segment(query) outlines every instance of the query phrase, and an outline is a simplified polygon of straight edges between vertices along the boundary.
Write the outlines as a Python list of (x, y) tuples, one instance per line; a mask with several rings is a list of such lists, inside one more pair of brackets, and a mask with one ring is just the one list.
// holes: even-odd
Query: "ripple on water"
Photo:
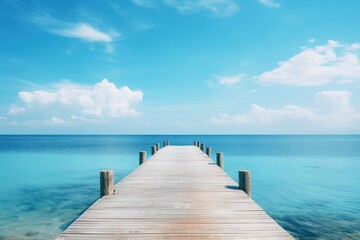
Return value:
[(14, 195), (20, 197), (11, 201), (1, 201), (2, 208), (12, 209), (12, 211), (6, 211), (0, 218), (2, 225), (0, 228), (1, 235), (0, 240), (28, 239), (36, 240), (49, 239), (53, 239), (63, 231), (97, 199), (98, 195), (98, 191), (91, 186), (84, 184), (73, 184), (71, 185), (59, 185), (46, 188), (42, 187), (40, 188), (29, 186), (19, 189), (19, 193)]

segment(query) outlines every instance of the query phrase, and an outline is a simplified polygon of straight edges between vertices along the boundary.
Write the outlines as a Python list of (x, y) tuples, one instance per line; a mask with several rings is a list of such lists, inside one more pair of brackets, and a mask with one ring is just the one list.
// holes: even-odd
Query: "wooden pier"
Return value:
[(238, 189), (238, 183), (234, 181), (197, 146), (169, 146), (164, 143), (165, 147), (158, 150), (146, 161), (140, 161), (141, 165), (134, 171), (114, 186), (115, 194), (103, 196), (86, 211), (56, 239), (58, 240), (73, 239), (159, 239), (292, 239), (294, 238), (280, 226), (258, 205), (244, 192)]

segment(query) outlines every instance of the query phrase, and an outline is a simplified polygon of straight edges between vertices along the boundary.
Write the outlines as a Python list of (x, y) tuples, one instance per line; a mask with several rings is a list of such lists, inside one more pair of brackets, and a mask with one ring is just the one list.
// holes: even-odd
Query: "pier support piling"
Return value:
[(143, 151), (139, 152), (139, 165), (143, 164), (146, 160), (146, 151)]
[(114, 186), (113, 188), (114, 182), (114, 171), (112, 170), (101, 170), (100, 173), (100, 197), (102, 197), (106, 195), (113, 195), (114, 193)]
[(223, 152), (217, 152), (216, 157), (217, 161), (217, 165), (221, 168), (223, 169)]
[(205, 143), (201, 143), (200, 149), (205, 153)]
[(252, 197), (251, 188), (251, 171), (249, 170), (241, 170), (237, 173), (239, 173), (239, 189), (243, 190), (249, 197)]
[(211, 147), (207, 147), (206, 149), (206, 153), (208, 157), (211, 157)]

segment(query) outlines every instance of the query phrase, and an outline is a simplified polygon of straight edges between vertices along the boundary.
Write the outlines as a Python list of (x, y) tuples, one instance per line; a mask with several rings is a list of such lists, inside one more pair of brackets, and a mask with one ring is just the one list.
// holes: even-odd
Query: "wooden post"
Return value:
[(200, 143), (201, 142), (197, 141), (197, 145), (195, 146), (200, 147)]
[(169, 141), (165, 141), (167, 142), (167, 146), (171, 145), (170, 144), (170, 142)]
[(110, 195), (114, 194), (114, 187), (113, 189), (114, 181), (114, 171), (112, 170), (101, 170), (100, 173), (100, 197), (102, 197), (106, 195)]
[(197, 146), (197, 141), (194, 141), (194, 146)]
[(205, 143), (201, 143), (200, 149), (204, 152), (205, 152)]
[(146, 161), (146, 151), (143, 151), (139, 152), (139, 165), (140, 165)]
[(206, 150), (206, 154), (209, 156), (207, 157), (211, 157), (211, 147), (207, 147)]
[(167, 146), (167, 142), (165, 140), (163, 143), (163, 147), (166, 147)]
[(217, 165), (221, 168), (223, 169), (223, 152), (217, 152), (217, 156), (216, 154), (217, 158)]
[(246, 194), (247, 193), (250, 198), (252, 197), (251, 188), (251, 171), (249, 170), (241, 170), (237, 173), (239, 173), (239, 189), (243, 190)]
[(156, 146), (154, 146), (156, 145), (152, 146), (152, 154), (153, 156), (156, 152)]
[(159, 151), (160, 149), (160, 143), (157, 143), (156, 146), (156, 151)]

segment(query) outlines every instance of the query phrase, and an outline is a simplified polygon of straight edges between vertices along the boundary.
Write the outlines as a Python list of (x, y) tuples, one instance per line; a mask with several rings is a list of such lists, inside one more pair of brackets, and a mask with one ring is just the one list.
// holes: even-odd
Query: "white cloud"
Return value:
[(39, 91), (28, 92), (24, 91), (19, 92), (19, 94), (18, 94), (21, 100), (22, 100), (25, 102), (30, 104), (34, 102), (37, 102), (41, 104), (51, 104), (55, 102), (57, 97), (57, 95), (56, 93), (39, 90)]
[(94, 116), (99, 118), (135, 116), (140, 114), (133, 107), (143, 101), (143, 93), (140, 91), (133, 91), (127, 87), (118, 88), (112, 83), (105, 79), (102, 81), (97, 83), (93, 86), (83, 86), (70, 83), (65, 83), (58, 85), (56, 90), (52, 91), (47, 91), (39, 90), (30, 92), (26, 91), (19, 92), (19, 98), (27, 105), (21, 108), (15, 107), (11, 110), (15, 113), (15, 112), (22, 108), (25, 112), (25, 107), (33, 109), (50, 108), (53, 113), (55, 111), (60, 114), (67, 113), (71, 116), (80, 113), (84, 116)]
[(180, 12), (181, 13), (192, 13), (205, 10), (210, 12), (216, 16), (220, 16), (224, 17), (233, 15), (234, 14), (238, 11), (238, 5), (232, 0), (199, 0), (201, 1), (195, 0), (164, 0), (164, 3), (170, 7), (174, 8)]
[(0, 116), (0, 121), (4, 120), (8, 120), (6, 119), (8, 118)]
[(217, 81), (218, 79), (219, 84), (228, 86), (232, 86), (238, 83), (243, 79), (244, 75), (242, 74), (236, 74), (238, 75), (228, 76), (216, 76)]
[(259, 2), (263, 5), (267, 7), (274, 8), (276, 8), (280, 7), (280, 4), (272, 0), (259, 0)]
[(52, 117), (51, 120), (52, 123), (57, 124), (63, 124), (67, 122), (61, 119), (56, 117)]
[(313, 39), (309, 39), (308, 42), (313, 43), (316, 41), (316, 40), (312, 38)]
[(356, 43), (352, 44), (349, 48), (349, 50), (351, 50), (355, 51), (360, 49), (360, 43)]
[(10, 115), (16, 115), (20, 113), (25, 112), (26, 110), (25, 108), (16, 106), (17, 105), (12, 105), (9, 110), (8, 113)]
[(134, 2), (134, 4), (139, 6), (142, 7), (149, 8), (153, 8), (155, 5), (153, 1), (151, 0), (131, 0), (133, 4)]
[(113, 40), (111, 35), (107, 33), (101, 31), (86, 23), (77, 23), (73, 24), (65, 24), (67, 25), (62, 27), (51, 29), (52, 32), (59, 35), (67, 37), (77, 38), (88, 41), (97, 42), (110, 42)]
[(300, 119), (311, 118), (313, 114), (309, 109), (304, 108), (294, 105), (287, 105), (280, 109), (267, 109), (260, 106), (256, 104), (252, 104), (250, 108), (250, 112), (248, 113), (236, 115), (221, 114), (217, 117), (212, 117), (210, 122), (214, 124), (239, 124), (262, 123), (270, 123), (277, 122), (289, 119)]
[(259, 126), (258, 127), (276, 124), (284, 126), (292, 125), (297, 123), (302, 124), (306, 123), (313, 131), (335, 129), (347, 129), (353, 127), (353, 124), (360, 120), (360, 114), (351, 106), (351, 92), (345, 91), (325, 91), (315, 94), (315, 98), (316, 108), (310, 108), (302, 107), (295, 105), (287, 105), (278, 109), (268, 109), (255, 104), (251, 105), (250, 111), (246, 113), (242, 113), (237, 115), (229, 115), (224, 113), (212, 118), (207, 122), (217, 125), (236, 125), (251, 124)]
[(94, 26), (89, 23), (81, 22), (71, 22), (61, 21), (56, 19), (47, 13), (41, 13), (43, 14), (34, 15), (29, 18), (29, 21), (41, 27), (46, 31), (57, 35), (70, 38), (74, 38), (89, 42), (96, 42), (109, 44), (119, 37), (121, 35), (116, 31), (112, 30), (107, 32), (100, 30)]
[(351, 104), (351, 97), (352, 93), (347, 91), (323, 91), (315, 94), (315, 99), (318, 106), (317, 112), (319, 113), (317, 117), (319, 121), (327, 125), (332, 126), (332, 125), (343, 126), (343, 127), (357, 120), (360, 116), (354, 109)]
[(273, 70), (263, 73), (256, 78), (263, 84), (279, 84), (301, 86), (313, 86), (325, 84), (331, 82), (343, 82), (356, 80), (360, 80), (360, 61), (358, 57), (358, 50), (354, 44), (349, 47), (338, 42), (337, 41), (329, 40), (327, 44), (306, 49), (284, 62), (280, 62), (278, 67)]

